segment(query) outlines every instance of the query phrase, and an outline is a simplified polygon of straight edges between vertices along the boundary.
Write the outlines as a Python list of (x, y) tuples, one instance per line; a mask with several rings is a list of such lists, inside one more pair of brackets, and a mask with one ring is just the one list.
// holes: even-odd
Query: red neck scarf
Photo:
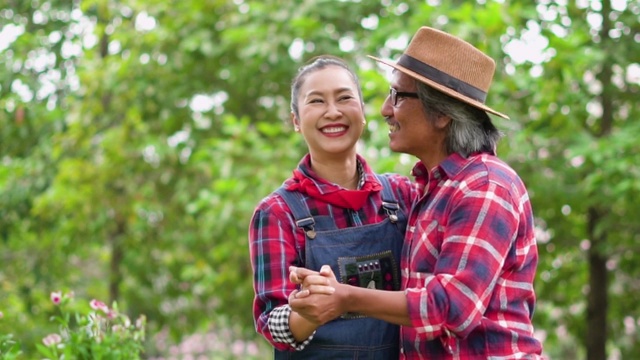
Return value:
[[(290, 191), (298, 191), (311, 197), (339, 207), (350, 209), (356, 211), (362, 208), (371, 194), (379, 191), (383, 188), (379, 183), (375, 182), (366, 181), (360, 190), (353, 190), (345, 189), (335, 184), (330, 183), (323, 179), (317, 179), (318, 186), (310, 177), (298, 169), (293, 171), (293, 177), (296, 181), (286, 189)], [(322, 185), (322, 191), (319, 185)]]

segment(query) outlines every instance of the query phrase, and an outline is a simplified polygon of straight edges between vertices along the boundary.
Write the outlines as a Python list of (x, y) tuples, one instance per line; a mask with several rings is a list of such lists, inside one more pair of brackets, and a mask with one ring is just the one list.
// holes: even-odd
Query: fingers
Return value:
[(290, 281), (297, 284), (301, 284), (305, 279), (306, 277), (320, 274), (329, 278), (334, 279), (336, 278), (334, 273), (329, 265), (323, 265), (319, 272), (308, 269), (303, 267), (291, 266), (289, 268), (289, 277)]
[(289, 269), (289, 278), (292, 283), (297, 284), (301, 284), (302, 282), (302, 280), (298, 277), (296, 267), (292, 266), (290, 266)]
[[(335, 293), (336, 289), (335, 288), (331, 286), (315, 285), (311, 285), (309, 286), (304, 288), (301, 292), (307, 291), (305, 292), (308, 292), (304, 295), (307, 296), (307, 294), (319, 294), (330, 295), (334, 293)], [(297, 297), (301, 297), (300, 295)]]
[(302, 299), (309, 296), (310, 294), (308, 290), (295, 290), (289, 295), (288, 300), (289, 303), (297, 299)]
[(290, 266), (289, 269), (289, 277), (291, 282), (298, 284), (302, 283), (303, 280), (304, 282), (305, 277), (312, 275), (318, 275), (319, 273), (315, 271), (307, 269), (303, 267)]
[(300, 290), (296, 292), (293, 296), (296, 299), (301, 299), (309, 296), (310, 294), (310, 290), (308, 289), (303, 289), (305, 290)]
[(311, 286), (306, 286), (299, 290), (294, 290), (289, 296), (289, 300), (294, 299), (301, 299), (307, 297), (311, 295), (329, 295), (334, 294), (336, 290), (333, 286), (317, 285), (309, 285)]
[(323, 265), (321, 268), (319, 273), (324, 276), (328, 277), (332, 279), (336, 279), (335, 275), (329, 265)]
[(302, 284), (306, 277), (319, 274), (318, 272), (307, 269), (302, 267), (290, 266), (289, 269), (289, 278), (292, 283), (297, 284)]
[(326, 277), (321, 275), (313, 275), (311, 276), (307, 276), (302, 283), (302, 288), (308, 288), (312, 286), (331, 286), (332, 284), (329, 278)]

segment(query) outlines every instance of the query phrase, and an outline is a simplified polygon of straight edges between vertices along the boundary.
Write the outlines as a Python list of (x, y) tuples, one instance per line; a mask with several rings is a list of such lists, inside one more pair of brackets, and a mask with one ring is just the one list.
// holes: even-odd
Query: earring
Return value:
[(295, 132), (299, 132), (300, 130), (299, 126), (296, 125), (294, 128)]

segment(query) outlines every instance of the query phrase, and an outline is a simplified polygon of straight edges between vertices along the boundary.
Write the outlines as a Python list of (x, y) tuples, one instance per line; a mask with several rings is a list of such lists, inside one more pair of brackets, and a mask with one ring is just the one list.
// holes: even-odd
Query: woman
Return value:
[(286, 300), (296, 286), (289, 281), (288, 267), (293, 265), (319, 270), (322, 265), (329, 264), (341, 282), (357, 286), (398, 291), (400, 278), (398, 268), (408, 212), (419, 192), (408, 178), (393, 174), (376, 175), (356, 150), (357, 143), (365, 127), (364, 107), (358, 77), (341, 59), (322, 55), (299, 70), (292, 83), (291, 100), (291, 120), (295, 130), (301, 134), (307, 143), (308, 150), (291, 177), (279, 188), (260, 202), (253, 215), (249, 231), (250, 252), (254, 275), (254, 318), (257, 330), (275, 347), (275, 359), (349, 358), (393, 359), (398, 357), (398, 326), (355, 314), (347, 314), (324, 325), (311, 322), (292, 311)]

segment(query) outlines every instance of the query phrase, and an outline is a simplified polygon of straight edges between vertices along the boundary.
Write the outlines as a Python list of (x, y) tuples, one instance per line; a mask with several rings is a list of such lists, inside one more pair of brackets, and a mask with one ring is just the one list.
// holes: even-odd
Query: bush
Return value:
[[(42, 339), (42, 344), (36, 344), (37, 352), (48, 359), (108, 360), (131, 359), (139, 359), (143, 351), (146, 320), (142, 314), (133, 324), (128, 316), (118, 311), (117, 303), (113, 303), (111, 308), (100, 301), (94, 299), (87, 303), (75, 306), (73, 293), (65, 294), (58, 292), (53, 292), (50, 299), (57, 307), (58, 313), (50, 318), (58, 324), (58, 332), (49, 334)], [(19, 359), (21, 354), (20, 347), (11, 334), (0, 336), (0, 360)]]

